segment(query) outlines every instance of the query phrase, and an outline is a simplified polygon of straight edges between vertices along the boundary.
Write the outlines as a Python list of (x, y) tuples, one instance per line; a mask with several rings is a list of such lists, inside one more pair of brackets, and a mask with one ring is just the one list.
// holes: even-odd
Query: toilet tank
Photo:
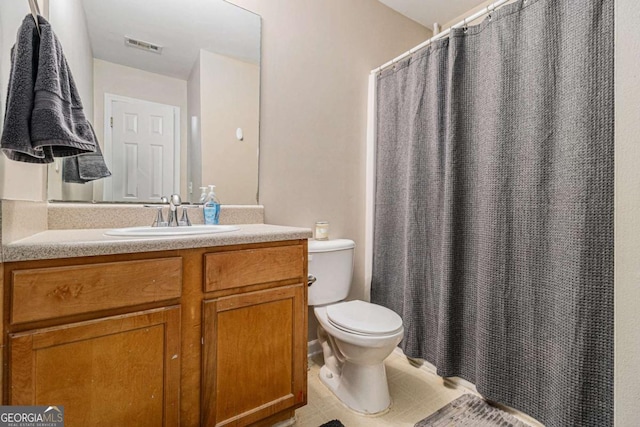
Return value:
[(323, 241), (309, 240), (308, 245), (308, 273), (318, 279), (308, 289), (308, 305), (322, 305), (340, 301), (346, 298), (350, 289), (353, 271), (355, 241), (344, 239), (336, 239)]

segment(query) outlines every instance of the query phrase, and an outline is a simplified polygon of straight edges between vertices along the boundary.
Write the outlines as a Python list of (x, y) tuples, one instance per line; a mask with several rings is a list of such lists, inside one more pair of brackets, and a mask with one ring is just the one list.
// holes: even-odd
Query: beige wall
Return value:
[(638, 425), (638, 397), (640, 393), (640, 379), (638, 373), (640, 366), (640, 322), (637, 315), (640, 303), (640, 268), (639, 264), (640, 242), (640, 125), (638, 119), (640, 92), (640, 75), (638, 71), (638, 57), (640, 50), (640, 35), (637, 30), (637, 26), (640, 21), (640, 4), (635, 0), (616, 0), (615, 44), (616, 48), (615, 79), (616, 138), (615, 173), (615, 317), (615, 426), (620, 427), (633, 427)]
[[(181, 195), (187, 195), (187, 81), (141, 70), (113, 63), (98, 59), (94, 59), (94, 127), (99, 140), (104, 143), (104, 110), (105, 94), (107, 93), (180, 107), (181, 167), (180, 179), (181, 183)], [(98, 180), (95, 184), (94, 198), (102, 201), (102, 182)]]
[[(213, 184), (217, 186), (216, 193), (223, 204), (256, 204), (258, 187), (258, 138), (260, 79), (260, 65), (237, 60), (230, 57), (201, 50), (200, 55), (200, 95), (202, 123), (201, 128), (201, 157), (193, 160), (201, 163), (201, 179), (194, 182), (194, 186)], [(236, 128), (243, 129), (244, 140), (239, 141), (236, 137)]]
[[(236, 4), (262, 15), (262, 58), (259, 202), (265, 206), (265, 222), (311, 228), (318, 219), (330, 222), (330, 238), (351, 238), (357, 243), (354, 279), (350, 298), (363, 298), (365, 292), (364, 279), (365, 159), (367, 118), (366, 114), (369, 71), (425, 40), (431, 35), (430, 31), (378, 2), (370, 0), (269, 0), (232, 0)], [(315, 337), (315, 323), (310, 321), (310, 340)]]

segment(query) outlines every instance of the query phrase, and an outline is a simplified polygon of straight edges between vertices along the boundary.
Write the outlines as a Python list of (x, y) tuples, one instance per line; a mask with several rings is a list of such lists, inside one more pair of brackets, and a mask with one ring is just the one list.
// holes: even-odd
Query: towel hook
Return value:
[(31, 14), (34, 20), (38, 35), (41, 35), (39, 26), (38, 17), (40, 15), (41, 15), (37, 0), (28, 0), (30, 9), (31, 10)]

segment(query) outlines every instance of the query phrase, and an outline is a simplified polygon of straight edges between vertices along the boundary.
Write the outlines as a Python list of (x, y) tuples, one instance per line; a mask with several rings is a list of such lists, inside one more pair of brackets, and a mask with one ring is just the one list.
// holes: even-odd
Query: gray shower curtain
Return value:
[(389, 307), (402, 316), (406, 330), (401, 346), (407, 355), (433, 362), (442, 376), (458, 376), (473, 382), (485, 397), (526, 412), (548, 426), (610, 426), (613, 420), (613, 0), (522, 0), (499, 9), (478, 26), (453, 30), (451, 35), (380, 74), (377, 84), (377, 164), (372, 301)]

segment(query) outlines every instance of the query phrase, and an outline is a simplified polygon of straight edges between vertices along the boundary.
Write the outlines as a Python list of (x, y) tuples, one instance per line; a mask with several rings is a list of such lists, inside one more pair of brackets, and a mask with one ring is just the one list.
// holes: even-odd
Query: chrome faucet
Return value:
[(178, 217), (177, 208), (181, 206), (181, 197), (177, 194), (173, 194), (169, 199), (170, 210), (169, 210), (167, 223), (169, 227), (173, 226), (186, 225), (184, 224), (180, 224)]
[[(198, 207), (194, 205), (182, 205), (180, 196), (177, 194), (173, 194), (168, 198), (164, 196), (160, 198), (160, 204), (156, 204), (144, 205), (145, 207), (157, 209), (156, 217), (151, 227), (167, 227), (188, 226), (192, 225), (187, 213), (187, 208), (192, 207)], [(168, 203), (169, 207), (169, 210), (166, 221), (164, 221), (162, 210)], [(178, 208), (182, 206), (182, 215), (180, 219), (178, 219)]]

